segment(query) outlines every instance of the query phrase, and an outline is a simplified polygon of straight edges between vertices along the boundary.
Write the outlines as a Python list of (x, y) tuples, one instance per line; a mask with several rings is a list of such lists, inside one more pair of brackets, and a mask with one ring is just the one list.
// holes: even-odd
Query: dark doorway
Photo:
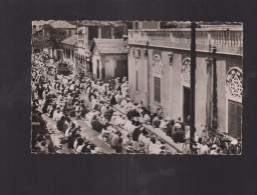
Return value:
[(93, 70), (93, 66), (91, 60), (89, 63), (89, 72), (91, 72), (92, 74)]
[(237, 138), (237, 137), (241, 138), (242, 124), (242, 104), (240, 103), (229, 100), (228, 101), (228, 133), (233, 137)]
[(100, 69), (99, 60), (97, 60), (97, 77), (99, 80), (100, 73)]
[(124, 77), (128, 77), (128, 71), (127, 60), (117, 60), (116, 62), (115, 77), (122, 77), (120, 78)]
[(98, 27), (96, 26), (90, 26), (89, 28), (89, 32), (88, 35), (89, 33), (88, 37), (89, 41), (91, 41), (95, 38), (98, 38)]
[(183, 111), (184, 123), (186, 120), (188, 115), (190, 115), (190, 88), (184, 87), (183, 88), (183, 100), (184, 98), (183, 107)]

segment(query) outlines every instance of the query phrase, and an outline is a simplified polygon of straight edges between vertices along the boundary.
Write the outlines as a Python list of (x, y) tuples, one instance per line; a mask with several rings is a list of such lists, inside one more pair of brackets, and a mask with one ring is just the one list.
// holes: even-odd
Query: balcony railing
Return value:
[[(217, 46), (220, 53), (227, 53), (231, 54), (242, 55), (243, 39), (243, 31), (242, 27), (235, 27), (230, 29), (226, 27), (227, 28), (202, 28), (196, 29), (196, 44), (198, 49), (202, 50), (208, 50), (209, 46)], [(159, 45), (165, 47), (173, 46), (177, 47), (177, 46), (185, 49), (190, 47), (191, 39), (191, 28), (182, 28), (180, 29), (160, 29), (152, 30), (154, 29), (148, 30), (129, 30), (129, 44), (135, 43), (140, 43), (142, 44), (147, 41), (149, 42), (149, 46), (151, 46), (151, 42), (154, 46)]]

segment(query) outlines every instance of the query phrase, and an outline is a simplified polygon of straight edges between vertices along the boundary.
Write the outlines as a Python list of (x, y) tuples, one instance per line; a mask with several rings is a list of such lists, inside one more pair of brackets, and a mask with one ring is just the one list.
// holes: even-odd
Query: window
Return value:
[(173, 54), (171, 53), (169, 53), (169, 64), (172, 65), (173, 63)]
[(135, 58), (139, 58), (140, 56), (140, 49), (136, 49), (134, 55)]
[(101, 34), (102, 38), (111, 39), (112, 38), (111, 31), (111, 27), (102, 27), (102, 36)]
[(72, 34), (70, 29), (69, 32), (70, 37)]
[(227, 75), (227, 77), (226, 82), (228, 87), (229, 93), (232, 97), (238, 98), (242, 98), (243, 89), (242, 84), (243, 86), (242, 82), (243, 78), (242, 77), (242, 73), (240, 69), (236, 68), (231, 68), (233, 69), (230, 69)]
[(138, 29), (138, 22), (135, 22), (135, 29)]
[(70, 58), (70, 49), (66, 49), (66, 58)]
[(156, 77), (154, 77), (154, 101), (159, 102), (160, 104), (161, 100), (161, 82), (160, 78)]
[(136, 71), (136, 91), (139, 91), (139, 87), (138, 76), (138, 71)]

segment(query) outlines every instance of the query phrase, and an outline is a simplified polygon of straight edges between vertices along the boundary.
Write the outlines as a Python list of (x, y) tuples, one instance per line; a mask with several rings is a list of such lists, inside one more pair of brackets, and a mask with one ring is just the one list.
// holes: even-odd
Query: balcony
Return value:
[[(196, 28), (196, 51), (201, 52), (210, 52), (210, 46), (215, 46), (217, 49), (217, 53), (220, 54), (237, 55), (242, 56), (243, 50), (243, 31), (242, 26), (223, 26), (219, 27)], [(129, 30), (128, 36), (129, 44), (132, 45), (146, 45), (148, 41), (149, 47), (161, 47), (175, 49), (186, 50), (190, 50), (191, 36), (191, 28), (175, 28), (173, 29), (158, 29), (133, 30)]]

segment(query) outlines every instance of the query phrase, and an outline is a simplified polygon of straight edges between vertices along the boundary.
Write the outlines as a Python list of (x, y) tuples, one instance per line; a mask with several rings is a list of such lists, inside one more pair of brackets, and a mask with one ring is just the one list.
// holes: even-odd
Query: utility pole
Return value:
[(191, 73), (190, 86), (191, 90), (190, 91), (190, 149), (192, 150), (195, 133), (195, 73), (196, 63), (195, 46), (195, 32), (196, 24), (195, 22), (191, 22), (191, 70), (190, 75)]

